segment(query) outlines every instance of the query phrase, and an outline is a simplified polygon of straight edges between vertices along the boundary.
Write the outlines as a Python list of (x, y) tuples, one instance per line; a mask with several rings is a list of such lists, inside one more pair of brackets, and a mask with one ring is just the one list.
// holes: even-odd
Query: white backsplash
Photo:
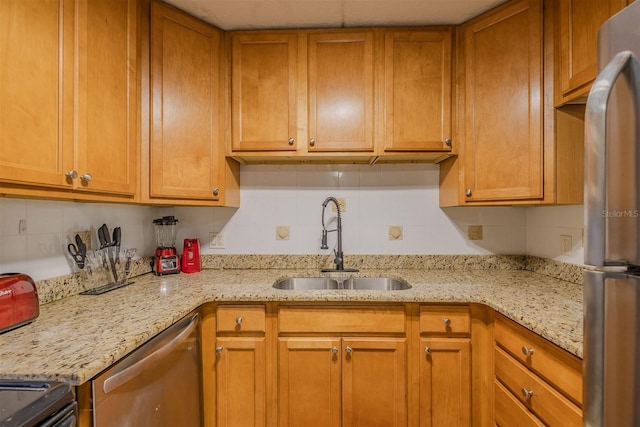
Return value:
[[(69, 274), (75, 268), (65, 248), (77, 231), (91, 229), (95, 245), (97, 228), (104, 222), (110, 227), (122, 226), (123, 246), (138, 248), (139, 254), (153, 255), (154, 246), (152, 219), (164, 215), (175, 215), (179, 220), (177, 245), (181, 253), (182, 239), (189, 237), (199, 237), (203, 253), (230, 254), (315, 254), (328, 252), (320, 249), (322, 203), (328, 195), (346, 199), (346, 211), (343, 215), (343, 249), (346, 254), (516, 254), (534, 255), (578, 264), (582, 264), (582, 206), (544, 207), (467, 207), (442, 209), (438, 207), (438, 166), (430, 164), (406, 164), (402, 165), (269, 165), (241, 166), (241, 208), (157, 207), (0, 198), (0, 272), (18, 271), (27, 273), (37, 280)], [(560, 256), (560, 235), (571, 235), (573, 243), (572, 255)], [(483, 225), (483, 240), (471, 241), (466, 238), (468, 225)], [(222, 233), (224, 248), (209, 248), (210, 232)], [(389, 226), (403, 226), (403, 240), (388, 240)], [(277, 226), (289, 226), (290, 240), (276, 240)], [(333, 214), (327, 207), (326, 218), (328, 228), (334, 228)], [(329, 233), (329, 248), (335, 247), (336, 233)], [(19, 231), (20, 219), (26, 220), (27, 230)]]

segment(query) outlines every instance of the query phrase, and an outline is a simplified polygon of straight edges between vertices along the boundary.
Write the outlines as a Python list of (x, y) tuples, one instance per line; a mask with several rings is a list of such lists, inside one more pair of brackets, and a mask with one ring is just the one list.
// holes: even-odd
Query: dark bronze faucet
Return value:
[[(323, 202), (322, 217), (322, 236), (321, 249), (328, 249), (327, 238), (328, 232), (337, 231), (337, 250), (333, 249), (335, 255), (334, 262), (336, 265), (335, 269), (322, 269), (321, 272), (357, 272), (360, 270), (349, 268), (345, 269), (343, 264), (344, 260), (344, 255), (342, 249), (342, 229), (340, 205), (337, 199), (333, 197), (329, 197)], [(337, 212), (337, 228), (332, 230), (327, 230), (324, 221), (326, 207), (329, 202), (333, 202), (336, 206)]]

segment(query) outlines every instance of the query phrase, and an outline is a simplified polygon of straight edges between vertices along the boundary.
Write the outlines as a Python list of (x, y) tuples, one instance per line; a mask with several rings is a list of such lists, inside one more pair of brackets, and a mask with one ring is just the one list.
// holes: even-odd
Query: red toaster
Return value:
[(0, 274), (0, 333), (5, 332), (31, 322), (39, 316), (39, 302), (36, 287), (34, 282), (28, 275), (17, 273), (8, 273), (6, 274)]

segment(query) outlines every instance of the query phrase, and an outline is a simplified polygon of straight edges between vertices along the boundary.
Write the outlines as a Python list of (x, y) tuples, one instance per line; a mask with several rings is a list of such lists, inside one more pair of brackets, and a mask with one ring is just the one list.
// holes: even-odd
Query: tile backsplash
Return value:
[[(152, 255), (155, 247), (152, 220), (163, 215), (175, 215), (179, 220), (177, 244), (180, 252), (183, 238), (198, 237), (204, 254), (327, 254), (336, 245), (336, 233), (329, 233), (329, 250), (320, 250), (322, 202), (329, 196), (346, 199), (346, 210), (343, 214), (343, 249), (346, 254), (527, 254), (577, 264), (582, 263), (582, 206), (538, 207), (466, 207), (442, 209), (438, 207), (438, 164), (402, 164), (396, 165), (251, 165), (241, 167), (241, 208), (160, 207), (0, 198), (0, 272), (22, 271), (39, 280), (68, 274), (76, 269), (65, 248), (77, 231), (90, 230), (94, 246), (97, 240), (96, 230), (105, 222), (109, 227), (122, 226), (123, 246), (138, 248), (138, 255)], [(469, 225), (482, 225), (482, 240), (468, 240), (467, 233)], [(571, 255), (561, 255), (560, 235), (572, 237)], [(393, 226), (402, 227), (402, 240), (389, 240), (389, 229)], [(335, 214), (328, 206), (325, 217), (328, 229), (335, 228)], [(277, 239), (276, 228), (289, 227), (288, 239)], [(210, 247), (211, 233), (218, 233), (216, 247)], [(20, 220), (24, 220), (27, 229), (19, 229)]]

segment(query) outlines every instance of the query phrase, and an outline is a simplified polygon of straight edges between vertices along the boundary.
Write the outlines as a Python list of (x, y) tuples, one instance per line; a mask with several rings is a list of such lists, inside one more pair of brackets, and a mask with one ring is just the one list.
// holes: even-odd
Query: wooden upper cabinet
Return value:
[(232, 79), (231, 85), (232, 97), (232, 151), (250, 150), (296, 150), (297, 114), (297, 38), (296, 33), (261, 34), (256, 33), (251, 35), (233, 34), (231, 43)]
[(219, 64), (221, 31), (191, 16), (155, 1), (152, 5), (151, 32), (151, 115), (152, 123), (150, 149), (150, 197), (156, 198), (195, 199), (214, 201), (220, 200), (223, 196), (224, 151), (220, 145), (220, 73)]
[(384, 151), (450, 151), (452, 134), (451, 124), (452, 68), (452, 29), (416, 31), (385, 30), (385, 47), (384, 110), (385, 118)]
[(463, 25), (465, 106), (464, 111), (464, 180), (466, 201), (534, 200), (543, 198), (542, 76), (542, 0), (524, 0), (509, 3)]
[(72, 0), (23, 1), (19, 0), (2, 0), (0, 4), (0, 96), (0, 180), (5, 182), (71, 188), (72, 180), (67, 181), (64, 174), (73, 168), (73, 27), (74, 5)]
[(77, 170), (79, 177), (76, 181), (77, 188), (90, 191), (134, 195), (136, 188), (137, 154), (137, 117), (138, 113), (137, 90), (137, 34), (138, 8), (136, 0), (122, 0), (106, 2), (98, 0), (77, 0), (76, 29), (77, 33), (76, 42), (77, 63), (76, 76), (77, 104), (75, 110), (77, 129)]
[(556, 47), (560, 54), (558, 65), (558, 75), (556, 85), (560, 87), (556, 92), (556, 105), (562, 104), (587, 95), (593, 81), (597, 75), (597, 37), (599, 28), (605, 21), (627, 5), (627, 0), (555, 0), (557, 14)]
[(374, 101), (374, 33), (370, 31), (359, 33), (311, 33), (308, 37), (308, 150), (312, 152), (317, 151), (374, 151)]

